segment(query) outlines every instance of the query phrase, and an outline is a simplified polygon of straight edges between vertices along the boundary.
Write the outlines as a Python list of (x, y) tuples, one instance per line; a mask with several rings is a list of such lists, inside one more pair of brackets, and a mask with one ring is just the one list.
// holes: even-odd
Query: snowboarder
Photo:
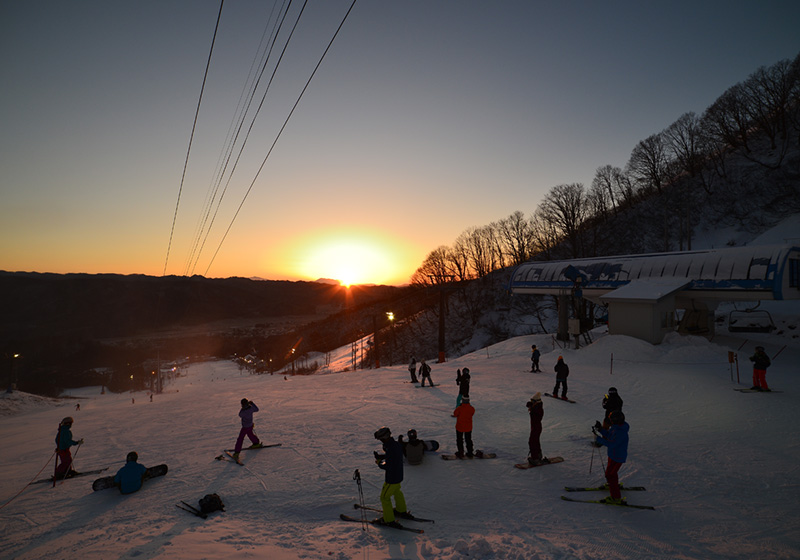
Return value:
[(563, 385), (562, 395), (561, 397), (563, 400), (567, 400), (567, 378), (569, 374), (569, 368), (560, 355), (554, 369), (556, 373), (556, 383), (553, 392), (553, 397), (558, 397), (559, 387)]
[(547, 458), (543, 457), (540, 442), (540, 438), (542, 430), (543, 408), (541, 393), (537, 391), (526, 404), (530, 417), (530, 434), (528, 443), (529, 447), (528, 463), (532, 465), (540, 465), (550, 462)]
[(461, 403), (464, 397), (469, 397), (470, 386), (470, 382), (471, 378), (469, 368), (465, 368), (462, 370), (457, 370), (456, 384), (459, 385), (459, 392), (456, 405), (458, 407)]
[(753, 363), (753, 387), (750, 389), (762, 391), (771, 391), (768, 386), (766, 380), (766, 370), (772, 364), (762, 345), (755, 348), (755, 354), (748, 359)]
[(407, 431), (408, 441), (404, 441), (401, 434), (398, 439), (402, 447), (404, 455), (410, 465), (417, 465), (422, 463), (424, 454), (425, 451), (429, 450), (428, 445), (422, 440), (418, 438), (417, 432), (414, 428)]
[(408, 368), (411, 378), (411, 383), (417, 383), (418, 381), (417, 377), (416, 376), (416, 358), (412, 356)]
[(541, 371), (539, 367), (539, 361), (541, 353), (535, 344), (531, 346), (532, 350), (531, 359), (532, 365), (531, 372), (537, 373)]
[[(392, 438), (390, 428), (382, 427), (374, 433), (374, 437), (382, 443), (384, 454), (374, 453), (376, 464), (385, 471), (385, 479), (380, 496), (383, 513), (382, 517), (376, 518), (373, 523), (395, 527), (401, 526), (396, 520), (396, 516), (403, 517), (408, 517), (407, 507), (401, 487), (403, 479), (403, 453), (401, 444)], [(392, 497), (394, 497), (395, 506), (392, 505)]]
[(244, 437), (247, 436), (252, 443), (251, 448), (258, 448), (263, 446), (254, 431), (254, 427), (253, 414), (259, 411), (258, 407), (251, 401), (244, 397), (241, 401), (241, 409), (239, 412), (242, 426), (235, 445), (233, 456), (237, 462), (243, 445)]
[(460, 459), (465, 458), (464, 449), (464, 445), (466, 442), (466, 457), (473, 458), (473, 447), (472, 434), (473, 424), (472, 419), (475, 413), (475, 409), (470, 403), (470, 397), (463, 397), (460, 405), (454, 410), (453, 415), (457, 418), (456, 423), (457, 449), (456, 456)]
[(602, 500), (607, 503), (624, 504), (626, 500), (621, 497), (618, 474), (622, 464), (626, 462), (630, 426), (625, 421), (625, 415), (619, 410), (610, 413), (611, 428), (607, 429), (601, 427), (595, 443), (607, 446), (608, 462), (605, 471), (605, 475), (610, 492), (610, 497)]
[(138, 454), (134, 451), (127, 453), (126, 464), (116, 474), (114, 478), (114, 482), (117, 486), (122, 494), (129, 494), (138, 491), (142, 486), (147, 468), (138, 463)]
[(71, 454), (70, 447), (74, 445), (82, 445), (84, 442), (83, 438), (75, 442), (72, 438), (71, 428), (74, 421), (72, 417), (65, 417), (60, 423), (55, 440), (57, 447), (58, 462), (54, 474), (55, 479), (66, 478), (80, 473), (72, 468), (73, 459)]
[(602, 406), (605, 411), (604, 419), (602, 425), (603, 428), (607, 429), (611, 426), (610, 415), (613, 411), (622, 409), (623, 401), (619, 395), (617, 389), (614, 387), (610, 387), (602, 400)]
[(423, 359), (420, 366), (421, 382), (421, 386), (424, 387), (425, 385), (425, 380), (427, 379), (429, 383), (429, 386), (433, 387), (433, 383), (430, 375), (431, 371), (431, 367), (427, 364), (425, 360)]

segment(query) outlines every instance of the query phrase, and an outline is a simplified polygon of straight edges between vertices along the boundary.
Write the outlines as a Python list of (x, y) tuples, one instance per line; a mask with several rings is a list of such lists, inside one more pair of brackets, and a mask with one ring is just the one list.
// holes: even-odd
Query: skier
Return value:
[(121, 494), (129, 494), (138, 491), (142, 486), (144, 480), (144, 476), (147, 470), (144, 466), (138, 463), (138, 454), (134, 451), (127, 453), (126, 464), (116, 474), (114, 478), (114, 482), (119, 489)]
[(427, 379), (429, 383), (429, 386), (433, 387), (433, 383), (430, 375), (431, 371), (431, 367), (427, 364), (425, 360), (423, 359), (420, 366), (421, 382), (421, 386), (424, 387), (425, 385), (425, 380)]
[(755, 354), (748, 359), (753, 363), (753, 387), (750, 389), (762, 391), (771, 391), (768, 386), (766, 380), (766, 369), (772, 364), (762, 345), (755, 348)]
[(242, 426), (236, 442), (233, 455), (234, 459), (238, 461), (240, 452), (243, 445), (244, 437), (247, 436), (253, 444), (249, 448), (259, 448), (263, 446), (254, 431), (253, 413), (258, 412), (258, 407), (251, 401), (244, 397), (241, 401), (241, 409), (239, 412)]
[(408, 368), (411, 378), (411, 383), (417, 383), (418, 381), (417, 377), (416, 376), (416, 358), (412, 356)]
[(563, 385), (562, 396), (560, 397), (564, 400), (567, 400), (567, 378), (569, 374), (569, 369), (562, 356), (559, 356), (557, 363), (554, 368), (556, 375), (556, 383), (553, 392), (553, 397), (558, 397), (559, 386)]
[(618, 473), (622, 465), (626, 461), (630, 426), (625, 421), (625, 415), (618, 409), (610, 414), (611, 427), (607, 429), (600, 427), (599, 434), (596, 439), (596, 444), (607, 446), (608, 462), (605, 471), (605, 475), (610, 491), (610, 497), (603, 499), (603, 503), (624, 504), (625, 500), (621, 495)]
[(602, 400), (602, 406), (605, 411), (604, 419), (602, 425), (603, 428), (607, 429), (611, 426), (610, 415), (613, 411), (622, 409), (623, 401), (619, 395), (617, 389), (614, 387), (610, 387)]
[(540, 392), (536, 392), (526, 404), (530, 415), (530, 421), (531, 427), (528, 445), (529, 445), (529, 451), (528, 462), (532, 465), (539, 465), (549, 463), (547, 458), (543, 457), (540, 442), (540, 436), (542, 431), (543, 405)]
[(72, 417), (65, 417), (60, 423), (55, 440), (57, 447), (57, 453), (59, 462), (56, 467), (54, 474), (55, 479), (65, 478), (80, 474), (72, 468), (73, 459), (71, 454), (70, 447), (74, 445), (82, 445), (85, 440), (74, 441), (72, 438), (71, 428), (74, 421)]
[(472, 434), (473, 424), (472, 419), (475, 413), (475, 410), (470, 403), (470, 397), (463, 397), (460, 405), (454, 410), (453, 415), (457, 418), (456, 423), (457, 448), (456, 457), (462, 460), (465, 456), (464, 451), (464, 444), (466, 441), (466, 457), (473, 458), (473, 447)]
[(536, 345), (535, 344), (531, 346), (532, 352), (531, 358), (532, 366), (531, 372), (537, 373), (541, 371), (539, 367), (539, 359), (541, 354)]
[[(382, 427), (374, 433), (374, 437), (382, 443), (384, 454), (374, 453), (376, 464), (385, 471), (385, 481), (381, 490), (380, 499), (384, 515), (375, 519), (372, 523), (399, 527), (399, 523), (395, 520), (396, 516), (403, 517), (409, 517), (405, 500), (401, 487), (403, 479), (403, 453), (401, 444), (392, 438), (390, 428)], [(391, 503), (394, 496), (395, 508)]]
[(456, 405), (458, 407), (461, 403), (464, 397), (469, 397), (470, 386), (470, 382), (471, 378), (469, 368), (465, 368), (462, 370), (457, 370), (456, 384), (459, 385), (459, 392)]
[(398, 438), (403, 450), (403, 453), (410, 465), (417, 465), (422, 463), (424, 454), (425, 451), (429, 450), (428, 445), (422, 440), (418, 438), (417, 432), (414, 428), (407, 431), (408, 441), (404, 441), (402, 434)]

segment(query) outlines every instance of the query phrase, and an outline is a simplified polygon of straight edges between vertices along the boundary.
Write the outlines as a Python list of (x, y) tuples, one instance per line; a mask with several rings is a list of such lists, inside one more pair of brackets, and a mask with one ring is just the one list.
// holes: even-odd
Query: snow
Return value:
[[(21, 393), (3, 394), (0, 403), (2, 450), (0, 465), (0, 558), (168, 559), (351, 559), (563, 559), (668, 558), (703, 559), (797, 558), (800, 547), (800, 439), (795, 435), (800, 388), (796, 365), (800, 361), (799, 302), (764, 302), (780, 328), (772, 334), (729, 335), (723, 327), (713, 340), (672, 335), (657, 347), (636, 339), (593, 332), (595, 342), (580, 349), (557, 347), (550, 335), (521, 336), (438, 365), (430, 358), (435, 389), (412, 386), (405, 366), (308, 376), (248, 375), (228, 361), (197, 363), (151, 402), (144, 393), (101, 395), (99, 386), (73, 390), (69, 399), (43, 399)], [(437, 520), (420, 535), (340, 521), (340, 512), (358, 516), (351, 505), (359, 499), (353, 471), (360, 469), (366, 502), (376, 507), (384, 473), (373, 463), (374, 431), (385, 424), (398, 436), (415, 427), (423, 439), (438, 439), (444, 452), (454, 452), (455, 372), (466, 365), (472, 373), (471, 398), (476, 410), (474, 436), (477, 448), (498, 453), (496, 460), (444, 461), (430, 454), (420, 466), (406, 466), (403, 488), (411, 512)], [(623, 492), (631, 502), (656, 506), (656, 512), (560, 501), (564, 485), (596, 485), (603, 482), (604, 451), (589, 447), (591, 425), (602, 417), (601, 400), (610, 385), (618, 387), (631, 428), (629, 457), (621, 472), (622, 483), (647, 486), (647, 492)], [(128, 451), (137, 450), (143, 465), (169, 464), (168, 475), (148, 481), (141, 491), (124, 497), (113, 490), (91, 492), (91, 477), (25, 487), (28, 482), (52, 473), (53, 438), (60, 418), (74, 416), (73, 435), (87, 442), (75, 453), (77, 470), (108, 466), (110, 475), (120, 468)], [(570, 366), (569, 395), (577, 404), (546, 399), (542, 444), (545, 455), (564, 456), (566, 462), (523, 471), (512, 467), (526, 457), (529, 423), (525, 403), (534, 392), (552, 390), (554, 364), (560, 354)], [(257, 402), (256, 430), (265, 443), (282, 442), (282, 447), (243, 453), (244, 467), (213, 459), (233, 444), (239, 428), (237, 412), (243, 396)], [(759, 343), (775, 358), (766, 379), (783, 393), (740, 393), (732, 388), (750, 385), (749, 356)], [(182, 500), (192, 503), (212, 491), (221, 495), (227, 509), (202, 520), (174, 507)], [(531, 345), (540, 347), (543, 374), (529, 374)], [(331, 370), (345, 369), (346, 350), (334, 358)], [(728, 351), (738, 352), (738, 365), (728, 363)], [(598, 499), (602, 492), (575, 496)]]

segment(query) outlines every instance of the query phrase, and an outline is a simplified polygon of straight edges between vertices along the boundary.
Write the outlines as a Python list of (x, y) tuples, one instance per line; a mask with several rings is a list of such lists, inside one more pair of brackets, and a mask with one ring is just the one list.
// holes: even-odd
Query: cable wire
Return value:
[(202, 100), (215, 43), (220, 23), (224, 0), (220, 0), (220, 5), (214, 33), (205, 71), (192, 128), (179, 189), (175, 210), (173, 218), (163, 272), (162, 275), (166, 275), (166, 273), (175, 227), (183, 187), (194, 135), (198, 119), (200, 107)]

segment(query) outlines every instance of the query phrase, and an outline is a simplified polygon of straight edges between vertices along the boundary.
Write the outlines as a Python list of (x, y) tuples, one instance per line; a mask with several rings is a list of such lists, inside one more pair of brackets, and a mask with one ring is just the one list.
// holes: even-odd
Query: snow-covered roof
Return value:
[[(544, 262), (532, 261), (518, 266), (513, 273), (509, 288), (514, 293), (549, 293), (557, 290), (574, 289), (577, 285), (583, 290), (615, 290), (635, 280), (677, 279), (687, 282), (686, 289), (694, 291), (735, 291), (760, 292), (771, 299), (795, 299), (799, 297), (796, 288), (791, 294), (784, 293), (785, 278), (791, 272), (796, 276), (800, 254), (800, 247), (782, 245), (744, 246), (744, 247), (665, 253), (615, 256)], [(790, 259), (795, 261), (788, 267)]]

